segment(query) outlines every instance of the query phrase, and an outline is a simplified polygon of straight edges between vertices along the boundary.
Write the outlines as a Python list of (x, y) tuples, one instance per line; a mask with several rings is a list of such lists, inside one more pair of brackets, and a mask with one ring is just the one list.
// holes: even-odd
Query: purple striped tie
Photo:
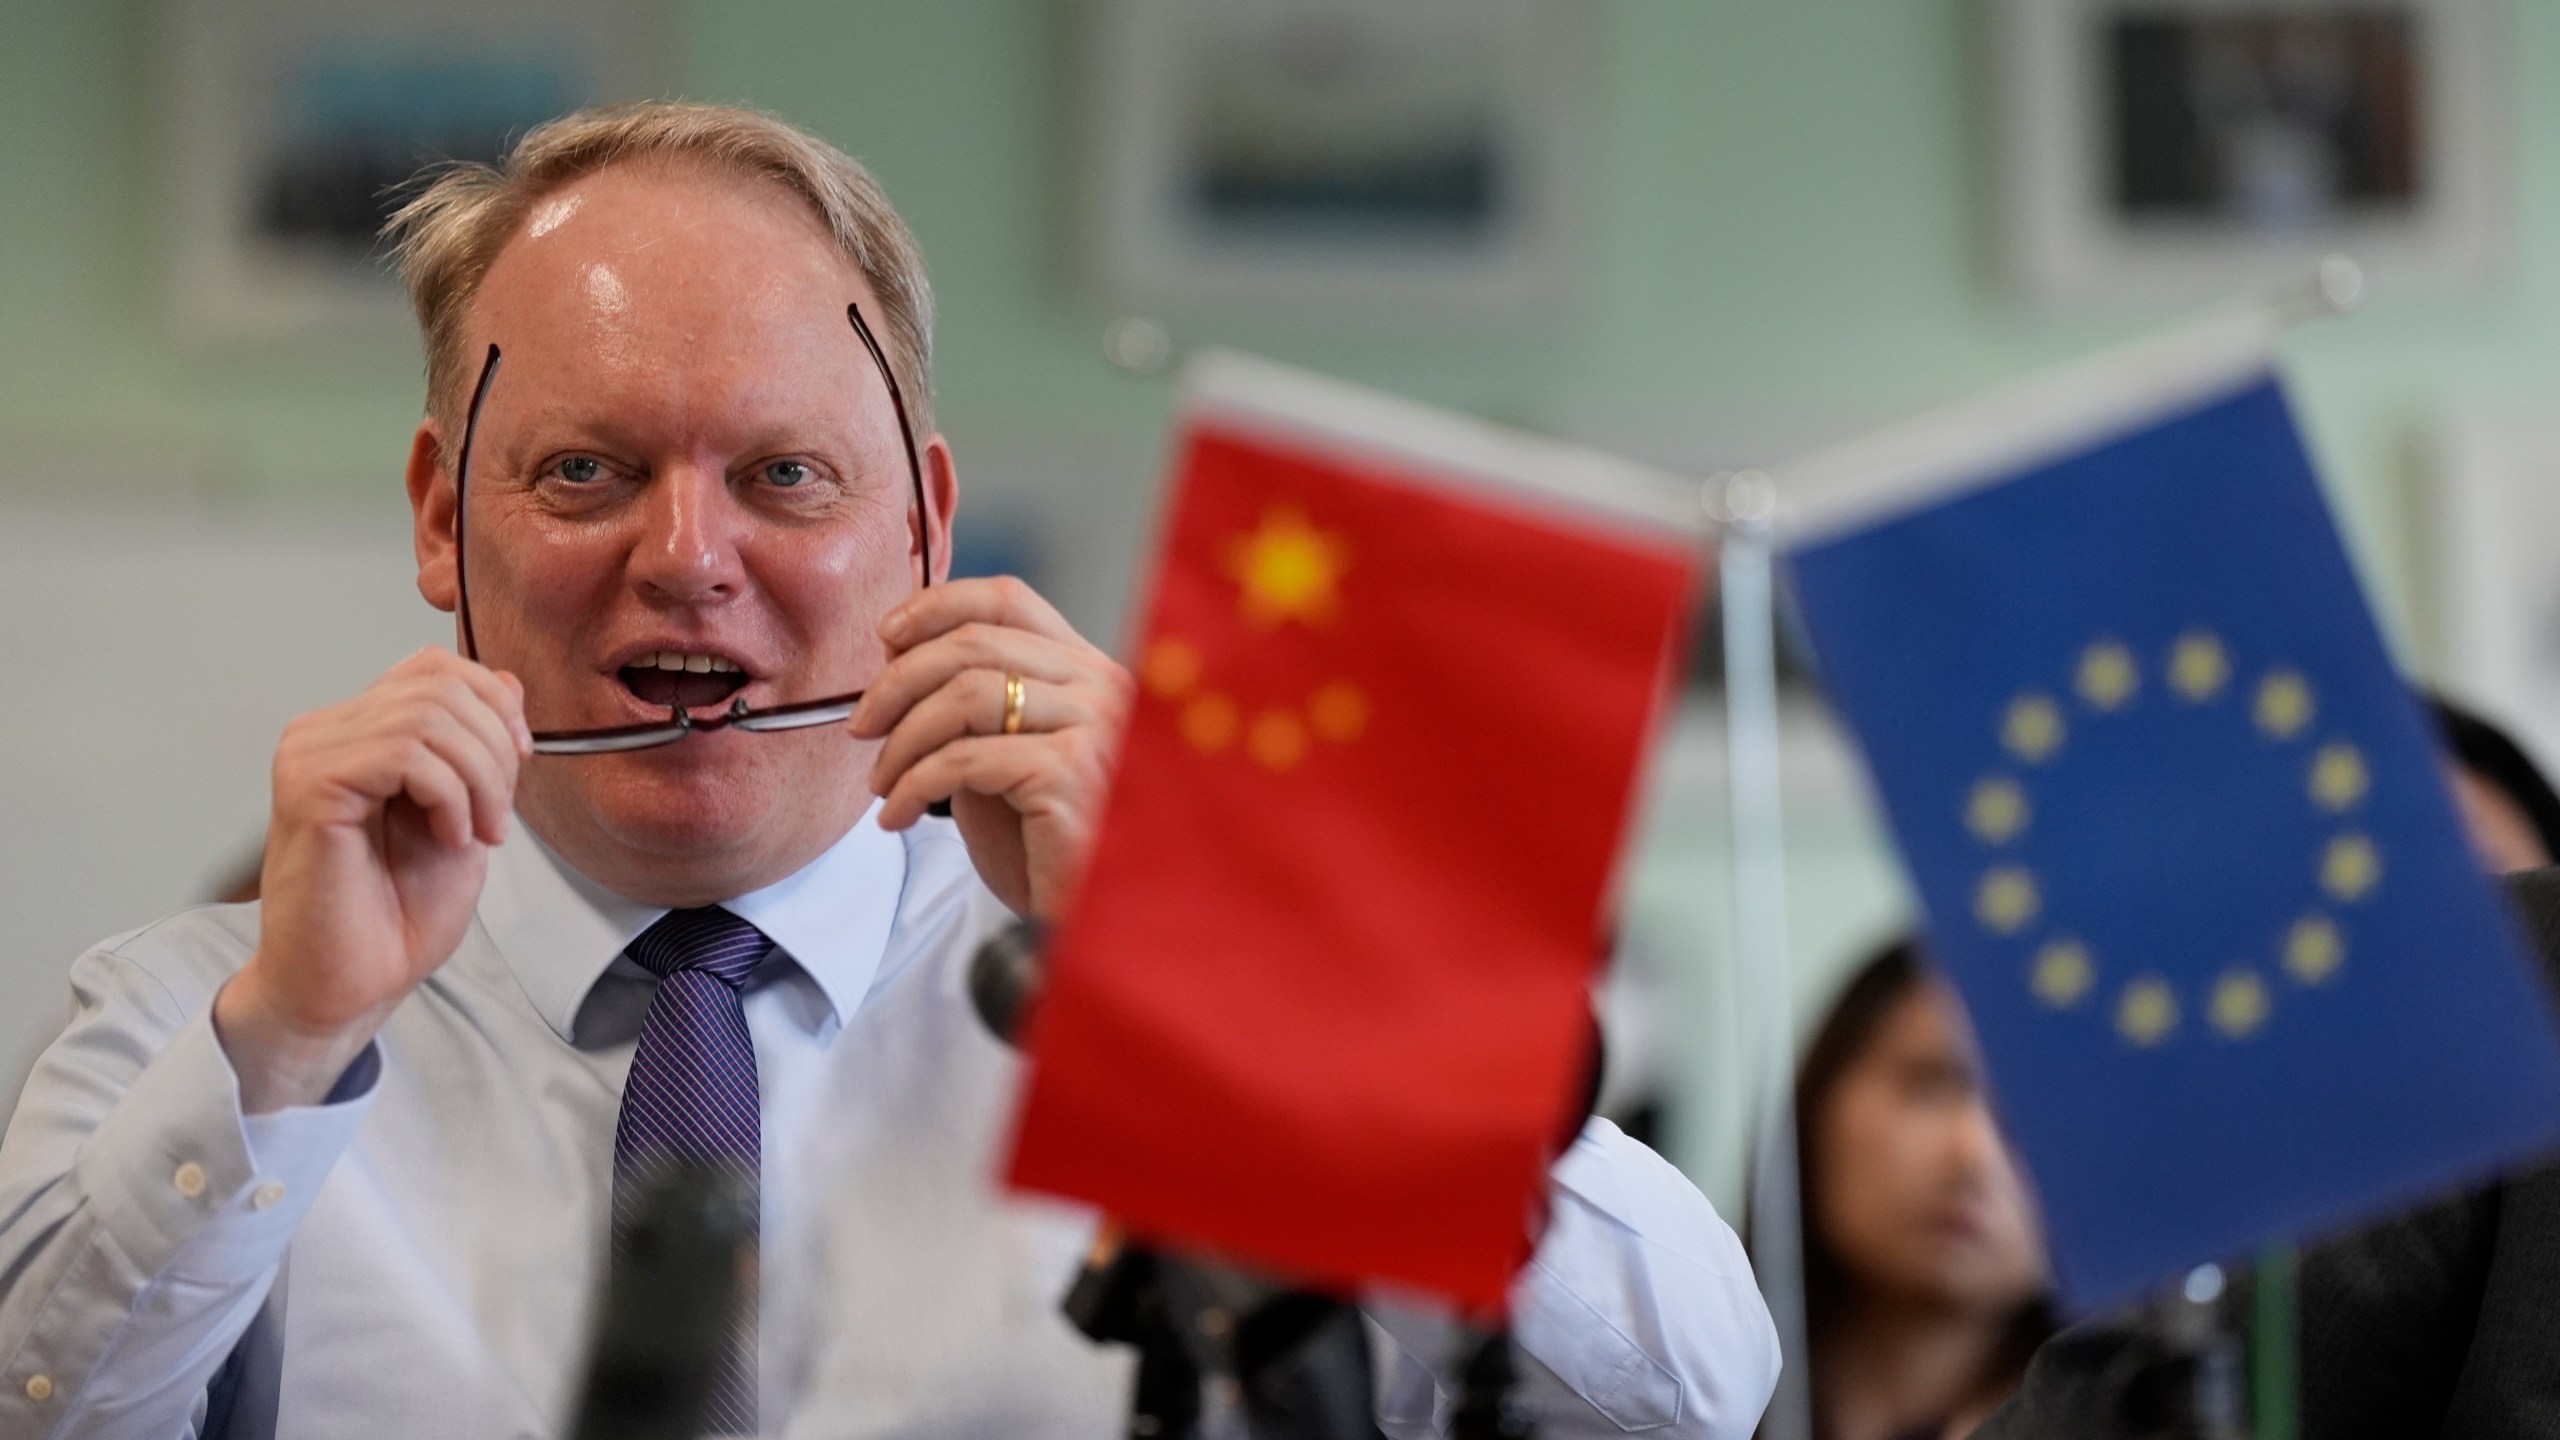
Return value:
[[(632, 942), (624, 953), (660, 978), (644, 1021), (620, 1110), (616, 1136), (614, 1203), (617, 1235), (631, 1224), (642, 1185), (655, 1167), (668, 1163), (736, 1164), (752, 1179), (761, 1169), (760, 1094), (756, 1058), (743, 1007), (742, 990), (773, 945), (750, 923), (716, 906), (669, 912)], [(741, 1306), (739, 1342), (720, 1372), (706, 1417), (713, 1434), (751, 1436), (757, 1432), (753, 1306)]]

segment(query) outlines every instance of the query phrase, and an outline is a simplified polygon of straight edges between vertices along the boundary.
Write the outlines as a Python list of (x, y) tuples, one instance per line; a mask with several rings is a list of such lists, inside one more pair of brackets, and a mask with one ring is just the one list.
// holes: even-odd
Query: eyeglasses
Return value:
[[(533, 749), (540, 754), (583, 755), (630, 751), (677, 743), (693, 733), (732, 728), (761, 734), (845, 722), (865, 692), (857, 692), (750, 709), (741, 697), (733, 699), (728, 709), (704, 720), (676, 705), (664, 721), (598, 728), (533, 732)], [(501, 364), (500, 346), (491, 343), (473, 392), (456, 466), (456, 561), (457, 609), (465, 658), (479, 660), (467, 591), (465, 520), (469, 466), (481, 412)], [(900, 429), (919, 529), (923, 586), (933, 583), (930, 527), (916, 438), (895, 372), (856, 303), (847, 305), (847, 317), (886, 383)]]

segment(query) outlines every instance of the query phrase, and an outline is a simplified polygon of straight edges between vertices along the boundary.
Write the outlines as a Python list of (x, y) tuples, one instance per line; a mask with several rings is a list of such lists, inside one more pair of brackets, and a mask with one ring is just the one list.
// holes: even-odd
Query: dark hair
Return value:
[(1816, 1205), (1820, 1187), (1818, 1126), (1831, 1095), (1845, 1075), (1868, 1050), (1885, 1021), (1923, 984), (1927, 975), (1910, 940), (1902, 938), (1872, 956), (1853, 973), (1813, 1037), (1797, 1072), (1793, 1100), (1797, 1132), (1798, 1198), (1808, 1340), (1820, 1331), (1827, 1315), (1836, 1314), (1851, 1282), (1820, 1224)]
[(2488, 720), (2438, 694), (2421, 691), (2421, 697), (2456, 764), (2486, 782), (2520, 809), (2548, 855), (2560, 861), (2560, 795), (2512, 737)]
[[(1892, 942), (1861, 965), (1843, 988), (1813, 1038), (1798, 1069), (1793, 1098), (1797, 1134), (1798, 1202), (1808, 1350), (1818, 1354), (1826, 1328), (1838, 1321), (1855, 1284), (1819, 1221), (1821, 1127), (1828, 1102), (1843, 1078), (1869, 1050), (1887, 1020), (1922, 989), (1932, 975), (1914, 940), (1907, 937)], [(2022, 1376), (2031, 1355), (2058, 1327), (2049, 1297), (2040, 1296), (2019, 1310), (1998, 1361), (1999, 1369), (1983, 1377), (1983, 1384), (2013, 1385)]]

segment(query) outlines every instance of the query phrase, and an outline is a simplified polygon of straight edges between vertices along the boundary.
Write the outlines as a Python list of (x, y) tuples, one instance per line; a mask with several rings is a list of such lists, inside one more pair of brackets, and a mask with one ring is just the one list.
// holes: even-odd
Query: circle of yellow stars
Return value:
[[(1355, 740), (1370, 724), (1370, 704), (1361, 690), (1345, 679), (1317, 685), (1300, 704), (1249, 708), (1232, 693), (1205, 684), (1206, 660), (1198, 646), (1178, 636), (1162, 635), (1150, 642), (1140, 660), (1139, 680), (1146, 693), (1175, 706), (1175, 727), (1184, 741), (1200, 753), (1215, 754), (1237, 748), (1267, 770), (1288, 771), (1305, 759), (1316, 741), (1345, 744)], [(1239, 585), (1239, 611), (1250, 626), (1269, 631), (1290, 620), (1313, 627), (1329, 624), (1337, 612), (1339, 579), (1349, 566), (1348, 546), (1337, 536), (1314, 527), (1299, 507), (1278, 504), (1265, 511), (1256, 530), (1229, 543), (1224, 555), (1226, 573)]]
[[(2046, 917), (2042, 889), (2028, 865), (1997, 854), (2031, 829), (2035, 805), (2023, 775), (2049, 763), (2068, 745), (2074, 723), (2121, 712), (2140, 698), (2147, 680), (2141, 658), (2123, 641), (2100, 637), (2081, 650), (2066, 694), (2031, 688), (2014, 695), (1998, 717), (1998, 740), (2011, 765), (1977, 779), (1963, 801), (1963, 825), (1993, 856), (1975, 883), (1973, 913), (1977, 922), (2002, 939), (2026, 936)], [(2358, 904), (2380, 884), (2384, 861), (2371, 838), (2354, 827), (2352, 817), (2372, 788), (2364, 753), (2349, 740), (2331, 738), (2313, 746), (2304, 770), (2304, 796), (2320, 813), (2345, 825), (2324, 843), (2316, 860), (2317, 885), (2327, 907), (2308, 910), (2271, 940), (2276, 972), (2296, 987), (2318, 987), (2333, 978), (2347, 958), (2347, 938), (2329, 909)], [(2035, 1000), (2058, 1012), (2078, 1009), (2111, 982), (2105, 965), (2085, 939), (2053, 932), (2038, 940), (2029, 957), (2026, 983)], [(2229, 1041), (2245, 1039), (2261, 1030), (2274, 1009), (2277, 985), (2268, 968), (2244, 959), (2229, 966), (2192, 998), (2210, 1030)], [(2212, 707), (2232, 697), (2235, 676), (2230, 653), (2218, 636), (2201, 628), (2178, 636), (2161, 659), (2157, 679), (2176, 704)], [(2139, 969), (2112, 986), (2112, 1026), (2127, 1044), (2150, 1049), (2171, 1040), (2188, 1021), (2188, 1002), (2167, 978)], [(2312, 683), (2296, 669), (2271, 666), (2244, 689), (2247, 720), (2268, 743), (2290, 745), (2308, 737), (2319, 717)]]

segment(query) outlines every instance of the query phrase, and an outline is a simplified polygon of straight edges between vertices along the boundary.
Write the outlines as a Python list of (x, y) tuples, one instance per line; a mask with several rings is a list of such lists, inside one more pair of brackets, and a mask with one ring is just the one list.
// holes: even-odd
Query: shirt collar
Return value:
[[(576, 1017), (588, 993), (630, 942), (668, 910), (634, 901), (608, 890), (562, 861), (516, 816), (509, 842), (495, 850), (477, 912), (481, 924), (541, 1016), (565, 1041), (572, 1037)], [(816, 982), (841, 1024), (850, 1019), (879, 969), (905, 880), (905, 846), (898, 837), (878, 829), (876, 800), (851, 830), (813, 861), (779, 883), (719, 903), (759, 928)]]

